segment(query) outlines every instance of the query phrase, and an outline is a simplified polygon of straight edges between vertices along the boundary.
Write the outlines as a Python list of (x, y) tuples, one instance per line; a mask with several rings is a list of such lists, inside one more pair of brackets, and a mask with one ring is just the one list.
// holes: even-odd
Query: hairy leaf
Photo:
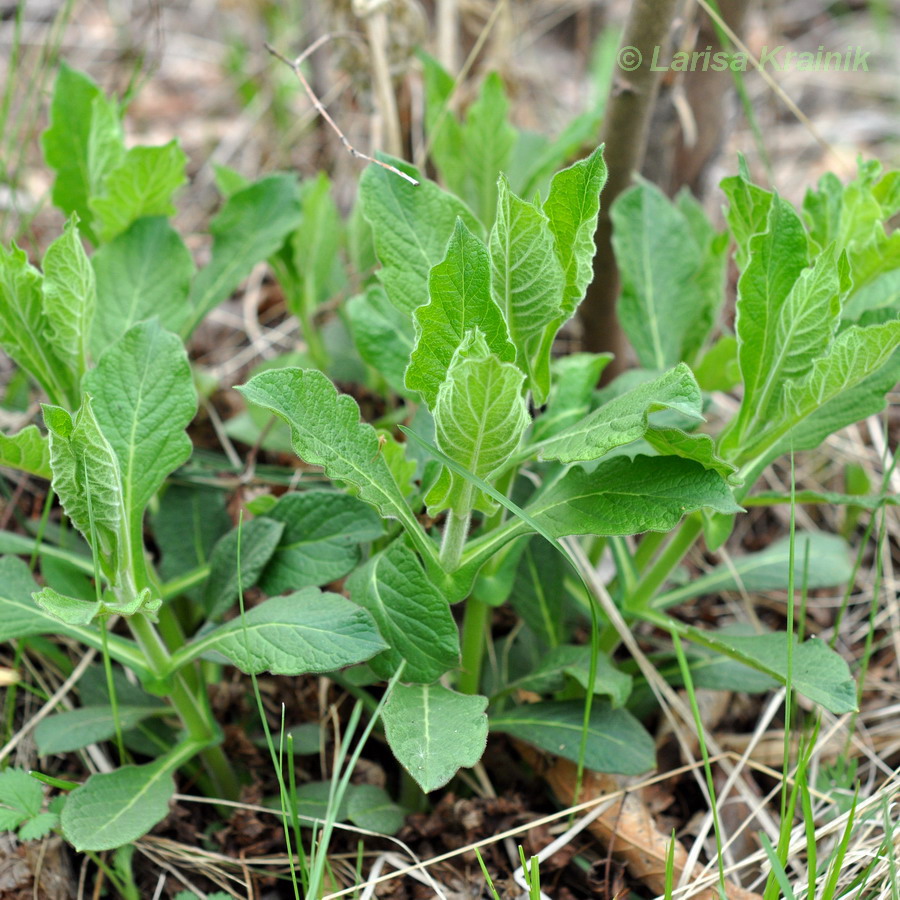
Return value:
[[(108, 740), (115, 736), (117, 720), (110, 705), (100, 706), (87, 706), (49, 716), (38, 724), (34, 733), (39, 755), (43, 756), (71, 752), (97, 742)], [(148, 706), (120, 705), (117, 709), (118, 724), (122, 731), (130, 730), (148, 718), (165, 714), (170, 711), (157, 705)]]
[(48, 480), (51, 478), (49, 440), (46, 436), (42, 435), (36, 426), (30, 424), (13, 435), (0, 434), (0, 466), (18, 469)]

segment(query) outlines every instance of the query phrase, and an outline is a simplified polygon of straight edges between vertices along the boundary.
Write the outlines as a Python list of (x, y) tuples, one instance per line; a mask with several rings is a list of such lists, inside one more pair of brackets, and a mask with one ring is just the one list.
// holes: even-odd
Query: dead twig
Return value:
[(300, 65), (307, 56), (332, 37), (326, 34), (321, 37), (315, 42), (302, 54), (292, 61), (273, 48), (270, 44), (265, 43), (265, 47), (270, 54), (284, 63), (292, 70), (304, 89), (314, 107), (336, 134), (351, 156), (377, 165), (399, 176), (413, 185), (418, 186), (419, 182), (411, 176), (392, 165), (367, 155), (356, 149), (346, 137), (320, 101), (302, 72)]

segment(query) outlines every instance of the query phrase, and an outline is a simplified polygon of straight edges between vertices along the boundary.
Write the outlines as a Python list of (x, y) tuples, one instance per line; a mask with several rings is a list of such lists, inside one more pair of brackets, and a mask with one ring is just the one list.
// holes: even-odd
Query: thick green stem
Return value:
[(696, 513), (686, 518), (654, 563), (644, 574), (633, 591), (626, 597), (623, 605), (625, 609), (631, 612), (639, 612), (647, 607), (656, 592), (662, 585), (694, 544), (702, 532), (702, 517)]
[(439, 557), (440, 566), (447, 572), (451, 573), (457, 569), (459, 565), (468, 534), (471, 517), (471, 512), (461, 516), (452, 510), (448, 512)]
[(467, 601), (463, 620), (461, 658), (461, 671), (458, 684), (459, 691), (466, 694), (475, 694), (479, 691), (485, 642), (485, 634), (491, 607), (487, 604), (470, 597)]

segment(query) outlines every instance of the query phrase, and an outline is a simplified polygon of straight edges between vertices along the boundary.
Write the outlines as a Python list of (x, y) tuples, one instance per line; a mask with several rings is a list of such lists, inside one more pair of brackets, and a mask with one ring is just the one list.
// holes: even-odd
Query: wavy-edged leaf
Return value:
[(371, 165), (362, 173), (359, 189), (363, 215), (372, 227), (377, 255), (382, 267), (378, 274), (390, 300), (399, 310), (408, 315), (428, 300), (428, 271), (443, 258), (457, 218), (461, 218), (468, 227), (478, 233), (481, 227), (464, 203), (421, 176), (415, 168), (396, 159), (383, 158), (418, 180), (420, 185), (415, 186), (378, 166)]
[(263, 571), (259, 582), (262, 590), (271, 595), (308, 586), (321, 586), (347, 575), (360, 561), (359, 544), (377, 539), (384, 533), (381, 519), (370, 507), (357, 498), (343, 493), (316, 490), (284, 495), (266, 515), (267, 520), (283, 523), (284, 529), (273, 555)]
[(196, 657), (213, 651), (224, 656), (245, 673), (256, 674), (263, 672), (292, 675), (327, 672), (366, 661), (387, 646), (379, 634), (369, 613), (342, 596), (322, 592), (315, 588), (307, 588), (301, 591), (267, 600), (239, 617), (205, 634), (174, 654), (173, 663), (179, 666)]
[(51, 478), (49, 440), (35, 425), (29, 425), (13, 435), (0, 434), (0, 466), (18, 469), (48, 480)]
[(445, 257), (431, 269), (428, 281), (430, 303), (415, 310), (416, 340), (404, 381), (408, 389), (420, 392), (430, 408), (434, 408), (438, 393), (454, 355), (469, 330), (479, 328), (489, 348), (503, 361), (510, 362), (516, 358), (516, 349), (509, 339), (503, 315), (491, 296), (491, 266), (489, 254), (482, 241), (467, 228), (462, 220), (457, 220)]
[(738, 485), (742, 483), (742, 479), (733, 464), (725, 460), (718, 454), (715, 441), (708, 435), (700, 433), (687, 433), (677, 428), (663, 428), (652, 426), (645, 431), (644, 438), (660, 455), (672, 455), (697, 462), (721, 475), (729, 484)]
[(408, 685), (396, 684), (384, 708), (383, 719), (387, 740), (395, 756), (423, 791), (430, 792), (447, 784), (460, 768), (474, 766), (480, 759), (486, 745), (489, 722), (485, 713), (488, 698), (478, 695), (464, 695), (438, 685)]
[(99, 315), (94, 316), (90, 346), (96, 359), (137, 322), (156, 317), (164, 329), (178, 333), (185, 322), (189, 311), (187, 300), (195, 268), (191, 254), (179, 235), (163, 217), (140, 218), (110, 242), (101, 246), (91, 258), (96, 278)]
[(680, 362), (676, 367), (653, 380), (639, 385), (605, 404), (579, 421), (542, 442), (539, 447), (541, 458), (558, 460), (565, 463), (596, 459), (613, 449), (643, 437), (649, 425), (649, 414), (664, 409), (672, 409), (697, 420), (702, 420), (702, 393), (689, 367)]
[(153, 216), (172, 216), (177, 212), (172, 202), (173, 195), (187, 180), (185, 169), (187, 158), (178, 141), (173, 140), (164, 146), (140, 146), (129, 149), (119, 164), (109, 172), (103, 182), (102, 194), (92, 196), (89, 202), (96, 219), (95, 227), (100, 240), (107, 243), (139, 218)]
[[(439, 389), (434, 407), (437, 446), (446, 454), (480, 478), (487, 480), (516, 452), (529, 418), (522, 391), (524, 375), (514, 364), (502, 362), (491, 352), (480, 331), (472, 331), (460, 344), (447, 371), (446, 379)], [(460, 515), (466, 515), (475, 506), (485, 509), (488, 499), (479, 497), (469, 482), (445, 468), (425, 499), (432, 515), (448, 507)]]
[(370, 661), (370, 665), (377, 674), (389, 678), (402, 659), (407, 661), (402, 676), (406, 681), (429, 684), (459, 663), (459, 633), (447, 600), (428, 578), (414, 552), (401, 540), (397, 540), (352, 576), (348, 583), (352, 599), (371, 613), (390, 648)]
[[(594, 771), (635, 775), (649, 771), (656, 766), (654, 741), (634, 716), (624, 709), (614, 709), (603, 701), (593, 703), (588, 727), (589, 735), (583, 760), (585, 767)], [(512, 735), (556, 755), (578, 762), (584, 723), (584, 702), (579, 700), (526, 704), (505, 711), (491, 717), (491, 729)]]
[(247, 400), (269, 410), (283, 418), (291, 426), (292, 444), (297, 455), (309, 464), (322, 466), (330, 478), (353, 485), (361, 499), (375, 507), (385, 517), (399, 519), (420, 551), (427, 556), (434, 556), (434, 549), (413, 515), (379, 449), (378, 437), (373, 427), (360, 421), (359, 407), (351, 397), (340, 394), (324, 374), (315, 370), (287, 368), (261, 373), (238, 389)]
[(48, 247), (43, 260), (43, 309), (48, 325), (46, 339), (52, 343), (56, 355), (78, 381), (88, 365), (88, 342), (96, 307), (97, 294), (94, 272), (82, 245), (79, 233), (77, 215), (67, 221), (62, 235)]

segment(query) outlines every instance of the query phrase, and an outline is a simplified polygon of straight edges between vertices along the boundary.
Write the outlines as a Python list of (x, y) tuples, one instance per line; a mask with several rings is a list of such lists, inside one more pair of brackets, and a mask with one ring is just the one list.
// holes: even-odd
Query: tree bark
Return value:
[[(618, 69), (612, 85), (600, 139), (606, 144), (605, 157), (609, 172), (609, 177), (601, 198), (601, 209), (595, 236), (597, 248), (593, 266), (594, 278), (580, 309), (585, 350), (596, 352), (613, 352), (616, 358), (604, 371), (604, 381), (624, 370), (624, 339), (616, 314), (619, 281), (612, 248), (609, 209), (616, 197), (630, 185), (633, 173), (640, 170), (644, 156), (649, 125), (659, 82), (658, 74), (651, 67), (655, 49), (659, 48), (659, 59), (665, 58), (665, 47), (679, 0), (633, 0), (617, 61)], [(637, 58), (640, 63), (629, 72)]]

